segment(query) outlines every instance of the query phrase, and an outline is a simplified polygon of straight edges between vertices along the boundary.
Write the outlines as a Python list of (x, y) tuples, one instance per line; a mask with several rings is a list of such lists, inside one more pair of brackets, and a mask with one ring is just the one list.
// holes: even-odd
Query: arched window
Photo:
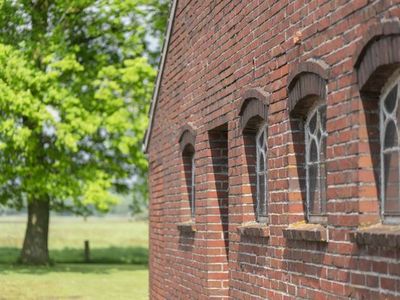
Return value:
[(294, 151), (295, 151), (298, 181), (302, 198), (305, 218), (309, 223), (316, 223), (323, 224), (327, 222), (327, 179), (326, 156), (326, 145), (327, 135), (326, 124), (327, 120), (326, 115), (327, 106), (326, 105), (328, 70), (327, 66), (321, 61), (308, 61), (297, 64), (289, 76), (288, 81), (288, 98)]
[(268, 176), (267, 157), (267, 125), (265, 124), (260, 127), (257, 133), (256, 140), (256, 162), (257, 184), (257, 199), (256, 204), (257, 220), (260, 222), (266, 222), (268, 214), (267, 209), (268, 192), (267, 189)]
[(327, 135), (326, 128), (326, 105), (322, 103), (317, 103), (316, 107), (311, 110), (305, 123), (306, 169), (307, 201), (307, 215), (309, 221), (313, 221), (313, 218), (317, 218), (326, 215), (326, 168), (325, 164), (326, 152), (326, 139)]
[(260, 223), (268, 223), (268, 147), (268, 134), (267, 117), (268, 111), (267, 98), (266, 93), (259, 89), (253, 89), (248, 91), (244, 94), (240, 109), (241, 124), (243, 136), (245, 156), (251, 191), (251, 197), (253, 198), (254, 220)]
[[(182, 132), (180, 136), (179, 140), (182, 156), (182, 162), (184, 178), (185, 191), (184, 195), (186, 199), (183, 204), (183, 208), (187, 211), (189, 208), (190, 212), (190, 219), (194, 220), (196, 211), (195, 196), (195, 186), (196, 188), (195, 179), (195, 142), (196, 136), (195, 132), (191, 126), (187, 125), (180, 131)], [(184, 215), (188, 216), (189, 212)]]
[(399, 131), (399, 121), (400, 111), (399, 106), (400, 58), (399, 54), (400, 34), (400, 22), (395, 20), (386, 22), (376, 21), (358, 43), (356, 50), (354, 66), (357, 72), (357, 77), (361, 98), (366, 116), (365, 120), (370, 148), (371, 163), (365, 171), (373, 170), (373, 180), (364, 179), (363, 185), (374, 187), (379, 200), (373, 210), (361, 211), (360, 218), (365, 215), (369, 223), (373, 215), (378, 222), (379, 216), (384, 223), (400, 223), (399, 152), (400, 147), (398, 139)]
[(187, 191), (189, 201), (190, 211), (190, 215), (192, 219), (195, 217), (195, 162), (195, 153), (194, 148), (190, 145), (188, 145), (184, 150), (182, 154), (183, 158), (184, 169)]
[(400, 182), (400, 177), (399, 173), (400, 169), (400, 161), (399, 157), (400, 153), (399, 136), (399, 118), (400, 114), (399, 101), (399, 85), (400, 79), (397, 73), (394, 81), (390, 80), (388, 87), (384, 88), (380, 100), (380, 123), (381, 169), (381, 178), (382, 186), (381, 190), (383, 202), (382, 203), (382, 210), (383, 218), (389, 223), (394, 221), (400, 217), (400, 190), (399, 186)]

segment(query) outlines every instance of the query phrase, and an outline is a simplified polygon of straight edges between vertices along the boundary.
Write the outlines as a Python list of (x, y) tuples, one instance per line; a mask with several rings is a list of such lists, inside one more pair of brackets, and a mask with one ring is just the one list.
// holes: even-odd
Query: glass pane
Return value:
[(384, 169), (385, 179), (384, 183), (385, 193), (385, 203), (384, 207), (385, 209), (385, 213), (389, 213), (400, 212), (399, 191), (399, 153), (396, 151), (384, 154)]
[(318, 166), (317, 164), (313, 164), (308, 166), (308, 200), (309, 212), (312, 214), (318, 212), (319, 212), (319, 189), (318, 170)]
[(397, 97), (397, 84), (389, 93), (386, 97), (384, 101), (385, 109), (386, 109), (388, 113), (392, 113), (396, 105)]
[(326, 211), (326, 204), (327, 198), (326, 200), (327, 179), (327, 173), (325, 160), (326, 154), (326, 136), (323, 135), (321, 138), (320, 145), (320, 159), (319, 157), (320, 165), (319, 164), (320, 170), (319, 169), (320, 178), (320, 213), (325, 213)]
[(267, 192), (268, 194), (267, 188), (268, 190), (267, 183), (267, 176), (268, 175), (264, 174), (264, 184), (265, 188), (264, 195), (264, 208), (262, 212), (265, 217), (267, 216), (268, 204), (268, 197)]
[(195, 215), (195, 162), (194, 153), (191, 159), (191, 191), (190, 196), (191, 212), (193, 218)]
[(258, 175), (258, 204), (258, 216), (264, 216), (264, 214), (266, 210), (266, 184), (265, 175)]
[(320, 118), (320, 123), (321, 121), (320, 125), (322, 130), (325, 131), (326, 131), (326, 105), (322, 105), (317, 109), (319, 110)]
[[(399, 122), (400, 120), (400, 109), (398, 101), (399, 101), (398, 98), (399, 96), (397, 90), (399, 88), (397, 84), (396, 89), (396, 94), (397, 92), (396, 98), (397, 96), (396, 101), (397, 102), (396, 105), (395, 110), (396, 110), (394, 114), (396, 117), (396, 121)], [(384, 115), (384, 121), (388, 116), (386, 114), (382, 114)]]
[(265, 160), (263, 152), (260, 151), (259, 154), (259, 159), (258, 163), (259, 163), (258, 167), (258, 171), (261, 172), (263, 172), (265, 170), (265, 166), (264, 164)]
[(192, 188), (190, 203), (191, 207), (191, 216), (194, 217), (195, 215), (195, 185), (193, 185)]
[(319, 160), (324, 163), (325, 162), (326, 152), (326, 141), (327, 137), (326, 136), (322, 136), (321, 138), (320, 145), (320, 156)]
[(314, 134), (316, 126), (317, 119), (317, 115), (315, 112), (314, 114), (310, 120), (309, 123), (309, 129), (310, 133)]
[(325, 162), (321, 162), (320, 165), (320, 178), (319, 182), (320, 186), (320, 193), (319, 191), (320, 197), (320, 202), (319, 200), (320, 206), (320, 213), (325, 213), (326, 211), (326, 169)]
[(312, 162), (316, 162), (318, 159), (318, 149), (316, 143), (314, 139), (311, 139), (310, 143), (311, 142), (309, 150), (310, 151), (309, 156), (309, 161)]
[(321, 138), (322, 134), (321, 129), (318, 129), (317, 134), (317, 136), (318, 142)]
[(263, 137), (264, 135), (263, 141), (264, 139), (263, 148), (265, 151), (267, 147), (267, 130), (268, 129), (264, 128)]
[(260, 134), (258, 138), (258, 147), (262, 149), (264, 149), (265, 145), (264, 133), (264, 129), (262, 133), (261, 131)]
[(397, 129), (395, 124), (393, 120), (391, 120), (387, 123), (386, 128), (384, 133), (385, 135), (384, 145), (385, 149), (397, 146), (398, 144)]

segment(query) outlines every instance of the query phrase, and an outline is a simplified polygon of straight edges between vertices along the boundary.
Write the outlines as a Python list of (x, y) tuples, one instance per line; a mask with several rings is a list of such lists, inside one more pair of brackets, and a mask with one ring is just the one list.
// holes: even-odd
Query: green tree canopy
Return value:
[[(147, 163), (141, 151), (141, 143), (147, 123), (147, 112), (156, 73), (154, 68), (159, 50), (159, 39), (166, 21), (166, 1), (140, 0), (31, 0), (0, 1), (0, 202), (18, 208), (27, 200), (29, 217), (27, 232), (22, 255), (23, 261), (40, 263), (48, 260), (46, 228), (34, 228), (48, 225), (35, 221), (47, 219), (39, 212), (51, 209), (70, 209), (80, 213), (89, 206), (106, 211), (116, 200), (110, 189), (124, 190), (131, 176), (145, 176), (147, 169)], [(46, 232), (45, 236), (39, 237), (39, 232)]]

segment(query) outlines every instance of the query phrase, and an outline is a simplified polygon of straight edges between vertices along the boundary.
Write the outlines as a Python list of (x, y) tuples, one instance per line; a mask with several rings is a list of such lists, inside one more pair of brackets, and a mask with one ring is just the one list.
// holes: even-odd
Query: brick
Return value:
[[(177, 1), (177, 7), (150, 130), (147, 151), (149, 160), (150, 282), (150, 299), (157, 299), (398, 299), (400, 294), (399, 248), (400, 242), (398, 226), (381, 225), (379, 177), (380, 168), (379, 93), (399, 64), (400, 30), (400, 0), (386, 1), (357, 0), (353, 1), (304, 0), (258, 1), (207, 1)], [(316, 218), (322, 223), (310, 224), (313, 219), (307, 215), (307, 196), (304, 121), (317, 101), (326, 103), (327, 111), (326, 132), (326, 212)], [(262, 121), (268, 124), (267, 152), (268, 178), (268, 217), (263, 224), (256, 224), (255, 206), (257, 195), (255, 170), (256, 162), (254, 133)], [(184, 155), (188, 145), (193, 145), (196, 161), (196, 216), (191, 218), (186, 176), (190, 169)]]

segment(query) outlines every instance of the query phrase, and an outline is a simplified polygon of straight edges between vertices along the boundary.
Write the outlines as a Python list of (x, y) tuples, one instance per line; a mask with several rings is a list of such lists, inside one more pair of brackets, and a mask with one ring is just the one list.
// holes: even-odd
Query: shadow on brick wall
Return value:
[(189, 232), (180, 232), (179, 237), (179, 247), (178, 245), (179, 250), (184, 251), (193, 251), (193, 248), (195, 236), (195, 232), (193, 231)]

